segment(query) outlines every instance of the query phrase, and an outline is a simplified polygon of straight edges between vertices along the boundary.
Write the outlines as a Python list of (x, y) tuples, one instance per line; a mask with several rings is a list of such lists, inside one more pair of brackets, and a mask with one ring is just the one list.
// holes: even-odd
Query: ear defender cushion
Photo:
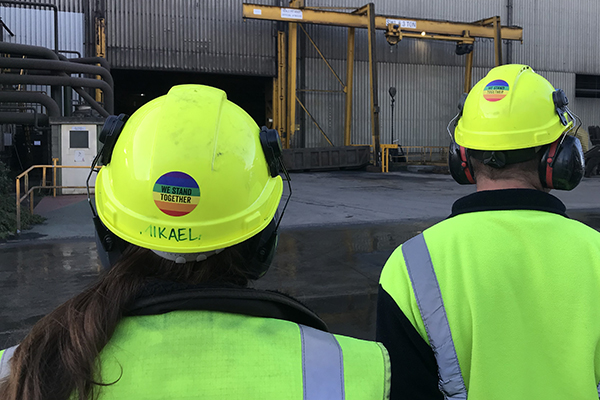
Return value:
[(103, 224), (98, 216), (94, 216), (93, 219), (95, 230), (95, 238), (97, 250), (102, 267), (107, 270), (113, 267), (118, 260), (120, 259), (122, 254), (128, 246), (130, 244), (115, 235)]
[(449, 151), (449, 169), (452, 176), (456, 182), (463, 185), (468, 184), (474, 184), (475, 182), (473, 171), (469, 158), (468, 151), (467, 149), (459, 145), (454, 141), (450, 144)]
[(546, 146), (539, 166), (539, 176), (543, 186), (547, 188), (568, 191), (574, 189), (580, 182), (584, 173), (584, 157), (582, 147), (579, 139), (573, 136), (567, 135), (563, 139), (562, 136), (554, 142)]
[(249, 246), (251, 246), (251, 253), (246, 265), (248, 278), (254, 280), (258, 279), (266, 273), (271, 264), (275, 254), (278, 242), (278, 232), (277, 228), (278, 214), (276, 214), (267, 227), (250, 240)]

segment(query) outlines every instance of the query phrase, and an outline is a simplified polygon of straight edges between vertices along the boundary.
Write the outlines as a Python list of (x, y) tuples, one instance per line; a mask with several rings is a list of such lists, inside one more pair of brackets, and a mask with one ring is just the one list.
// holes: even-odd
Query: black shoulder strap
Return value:
[(296, 300), (280, 293), (243, 288), (190, 288), (141, 298), (135, 301), (125, 312), (125, 316), (156, 315), (178, 310), (200, 310), (226, 312), (260, 317), (281, 319), (308, 326), (319, 330), (328, 331), (327, 325), (312, 311)]

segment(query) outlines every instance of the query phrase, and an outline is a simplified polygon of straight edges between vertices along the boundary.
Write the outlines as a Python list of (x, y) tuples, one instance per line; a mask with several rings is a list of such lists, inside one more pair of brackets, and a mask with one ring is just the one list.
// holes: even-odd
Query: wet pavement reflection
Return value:
[[(352, 225), (284, 230), (280, 237), (279, 249), (272, 267), (266, 276), (254, 284), (256, 288), (277, 290), (294, 296), (316, 312), (328, 323), (331, 331), (363, 338), (374, 338), (376, 300), (379, 274), (385, 261), (397, 246), (439, 220), (439, 219), (423, 221), (418, 220), (374, 225)], [(0, 348), (5, 348), (19, 342), (38, 319), (91, 283), (100, 273), (99, 263), (94, 242), (86, 239), (57, 242), (40, 242), (32, 241), (14, 245), (0, 244)], [(572, 218), (577, 219), (600, 231), (600, 212), (569, 212)]]

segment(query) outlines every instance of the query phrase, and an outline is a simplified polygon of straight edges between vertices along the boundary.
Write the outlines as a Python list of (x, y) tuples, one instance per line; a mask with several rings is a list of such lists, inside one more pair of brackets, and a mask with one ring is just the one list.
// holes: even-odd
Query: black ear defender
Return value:
[[(555, 142), (545, 145), (541, 149), (542, 155), (538, 169), (540, 180), (543, 187), (560, 190), (571, 190), (578, 185), (584, 175), (584, 159), (582, 147), (578, 138), (564, 133)], [(471, 156), (485, 164), (497, 168), (502, 168), (507, 165), (526, 161), (532, 159), (538, 153), (535, 148), (521, 149), (506, 151), (486, 151), (466, 149), (458, 145), (453, 139), (449, 151), (449, 169), (454, 179), (461, 184), (468, 184), (475, 183), (473, 171), (470, 161)], [(577, 118), (568, 108), (568, 98), (562, 89), (557, 89), (552, 94), (555, 110), (565, 128), (571, 122), (568, 117), (574, 122)], [(453, 120), (457, 121), (462, 115), (462, 105), (464, 105), (464, 97), (462, 97), (459, 106), (459, 113)]]
[(452, 141), (449, 148), (449, 169), (452, 176), (456, 182), (462, 185), (470, 184), (474, 184), (475, 182), (473, 170), (468, 152), (468, 149), (458, 145), (455, 141)]
[(260, 140), (263, 151), (265, 155), (271, 176), (276, 177), (281, 171), (281, 167), (282, 161), (281, 157), (282, 153), (282, 147), (280, 138), (276, 129), (269, 129), (263, 125), (260, 132)]
[(263, 125), (260, 132), (260, 141), (269, 169), (270, 175), (274, 177), (278, 176), (280, 172), (284, 173), (288, 183), (289, 193), (288, 197), (281, 211), (281, 215), (278, 211), (265, 229), (255, 236), (249, 245), (254, 249), (248, 261), (247, 268), (247, 274), (249, 279), (255, 280), (263, 276), (267, 271), (271, 264), (275, 254), (278, 242), (279, 233), (278, 228), (292, 193), (291, 180), (282, 158), (282, 147), (279, 133), (274, 129), (269, 129)]
[(106, 120), (99, 136), (99, 141), (104, 145), (94, 160), (86, 183), (88, 194), (88, 202), (91, 208), (93, 217), (93, 222), (95, 230), (96, 245), (102, 268), (109, 269), (117, 262), (121, 255), (129, 244), (114, 234), (103, 224), (91, 202), (91, 197), (89, 185), (89, 180), (96, 167), (99, 160), (103, 166), (109, 164), (111, 159), (115, 144), (129, 116), (125, 114), (109, 116)]
[(93, 221), (95, 229), (95, 241), (98, 254), (102, 267), (107, 270), (111, 268), (120, 258), (122, 254), (129, 245), (127, 242), (115, 235), (103, 224), (98, 215), (93, 215)]
[[(583, 176), (585, 168), (583, 150), (579, 139), (574, 136), (565, 133), (554, 142), (544, 146), (542, 150), (543, 154), (541, 158), (538, 170), (540, 179), (544, 187), (552, 189), (569, 191), (575, 188), (580, 182)], [(563, 125), (568, 126), (570, 122), (565, 115), (569, 116), (574, 123), (577, 117), (572, 113), (568, 107), (568, 98), (562, 89), (558, 89), (553, 92), (552, 96), (556, 111)]]
[(104, 144), (101, 150), (102, 154), (100, 160), (102, 165), (106, 165), (110, 162), (115, 144), (129, 116), (125, 114), (121, 114), (117, 116), (112, 115), (107, 118), (99, 137), (99, 141)]
[[(572, 190), (579, 184), (583, 176), (585, 168), (583, 150), (579, 139), (565, 133), (558, 139), (552, 143), (544, 146), (543, 151), (538, 170), (541, 181), (544, 187), (559, 190)], [(569, 121), (565, 115), (568, 115), (575, 123), (576, 117), (568, 107), (569, 100), (562, 89), (558, 89), (553, 92), (552, 97), (555, 105), (555, 109), (560, 118), (561, 122), (564, 126), (568, 126)]]
[(268, 270), (275, 255), (279, 237), (278, 230), (279, 221), (280, 219), (277, 212), (265, 229), (256, 235), (255, 238), (251, 239), (250, 247), (253, 249), (246, 265), (246, 274), (249, 279), (254, 280), (261, 278)]
[(450, 125), (455, 122), (454, 126), (456, 126), (459, 120), (462, 116), (464, 106), (468, 93), (463, 93), (459, 101), (458, 106), (459, 111), (456, 116), (452, 119), (448, 125), (447, 130), (451, 138), (451, 142), (449, 148), (448, 166), (452, 176), (456, 182), (463, 185), (470, 184), (474, 184), (475, 182), (473, 169), (470, 161), (469, 150), (456, 143), (453, 136), (450, 132)]
[(545, 145), (545, 150), (539, 165), (539, 175), (543, 186), (547, 188), (568, 191), (574, 189), (580, 182), (583, 177), (585, 168), (583, 151), (579, 139), (573, 136), (565, 134), (559, 139), (549, 145)]

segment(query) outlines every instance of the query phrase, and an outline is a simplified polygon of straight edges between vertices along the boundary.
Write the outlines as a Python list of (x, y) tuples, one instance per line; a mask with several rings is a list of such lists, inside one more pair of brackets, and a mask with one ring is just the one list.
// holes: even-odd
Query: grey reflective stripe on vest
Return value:
[(467, 392), (462, 375), (451, 333), (439, 286), (428, 249), (422, 233), (402, 245), (402, 251), (417, 303), (420, 311), (430, 344), (434, 352), (438, 366), (439, 382), (439, 388), (448, 399), (467, 399)]
[(597, 387), (597, 389), (599, 397), (600, 399), (600, 382)]
[(14, 353), (14, 352), (18, 346), (18, 345), (6, 349), (2, 354), (2, 356), (0, 359), (0, 380), (6, 377), (10, 374), (10, 368), (9, 361)]
[(303, 325), (299, 325), (301, 334), (302, 354), (303, 384), (304, 400), (326, 399), (341, 400), (345, 398), (344, 380), (343, 357), (341, 348), (336, 338), (332, 334), (309, 327)]

